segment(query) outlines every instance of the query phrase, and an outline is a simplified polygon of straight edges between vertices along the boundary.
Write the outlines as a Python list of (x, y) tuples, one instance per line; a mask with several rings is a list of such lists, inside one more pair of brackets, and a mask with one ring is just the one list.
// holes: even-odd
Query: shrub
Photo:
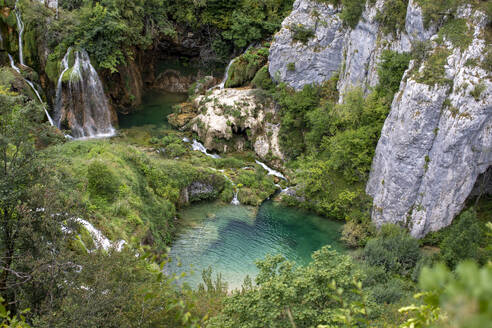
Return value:
[(480, 97), (485, 89), (486, 89), (486, 85), (482, 83), (478, 84), (477, 84), (474, 89), (470, 92), (470, 95), (473, 96), (476, 101), (479, 101)]
[(381, 94), (390, 94), (391, 96), (398, 91), (404, 73), (408, 67), (410, 61), (411, 55), (408, 53), (403, 53), (401, 54), (393, 51), (385, 50), (382, 54), (380, 63), (378, 68), (379, 82), (377, 89)]
[(371, 228), (367, 224), (363, 224), (357, 223), (353, 221), (348, 221), (343, 227), (341, 241), (347, 246), (353, 248), (361, 247), (365, 246), (371, 235)]
[(99, 161), (94, 161), (89, 165), (87, 174), (88, 178), (88, 188), (92, 196), (98, 196), (104, 199), (109, 201), (114, 199), (119, 188), (119, 182), (117, 178), (107, 166), (103, 163)]
[(394, 278), (383, 284), (377, 285), (370, 289), (372, 297), (376, 303), (383, 304), (388, 304), (396, 302), (400, 300), (404, 296), (403, 285), (401, 280)]
[(479, 224), (475, 211), (472, 209), (464, 212), (458, 218), (456, 223), (452, 225), (440, 244), (442, 258), (452, 269), (461, 261), (465, 259), (471, 259), (480, 260), (479, 246), (484, 234)]
[(405, 27), (405, 23), (408, 3), (408, 0), (389, 0), (385, 2), (382, 11), (378, 11), (376, 16), (376, 20), (381, 24), (385, 33), (395, 33), (399, 30), (401, 30)]
[(436, 84), (442, 84), (450, 82), (445, 77), (445, 66), (447, 62), (447, 59), (450, 54), (449, 50), (441, 47), (436, 49), (430, 56), (427, 60), (424, 68), (417, 78), (417, 82), (426, 84), (432, 86)]
[(298, 25), (292, 25), (291, 24), (290, 29), (292, 32), (292, 37), (293, 41), (302, 42), (300, 43), (306, 44), (315, 34), (313, 30), (305, 27), (305, 26), (301, 24), (296, 24)]
[(402, 275), (408, 275), (416, 264), (420, 256), (419, 244), (417, 240), (410, 236), (406, 230), (394, 225), (384, 225), (381, 229), (377, 237), (369, 241), (365, 247), (363, 253), (363, 258), (367, 261), (369, 265), (382, 266), (388, 271)]
[(342, 4), (343, 8), (340, 14), (340, 18), (343, 20), (344, 24), (352, 28), (355, 28), (359, 21), (365, 6), (365, 0), (342, 0)]
[(266, 63), (268, 59), (268, 51), (265, 52), (262, 47), (259, 49), (252, 49), (248, 51), (244, 54), (237, 58), (232, 64), (229, 70), (229, 74), (228, 79), (225, 84), (225, 87), (229, 88), (234, 87), (239, 87), (244, 85), (250, 82), (254, 78), (256, 74)]
[(275, 86), (273, 81), (270, 76), (268, 69), (268, 65), (265, 65), (258, 71), (252, 81), (252, 85), (256, 88), (260, 88), (264, 90), (272, 90)]
[(182, 142), (176, 142), (169, 144), (165, 149), (165, 155), (172, 158), (179, 157), (180, 157), (188, 152), (187, 151), (188, 148), (184, 146)]

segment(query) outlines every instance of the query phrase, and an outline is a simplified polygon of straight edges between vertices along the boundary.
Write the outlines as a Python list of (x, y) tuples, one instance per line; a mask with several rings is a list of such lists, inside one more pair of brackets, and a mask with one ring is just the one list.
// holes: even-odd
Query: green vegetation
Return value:
[(470, 96), (471, 94), (477, 102), (485, 89), (486, 91), (486, 85), (482, 83), (478, 83), (480, 84), (475, 85), (474, 89), (470, 92)]
[(449, 327), (450, 323), (454, 327), (462, 328), (469, 327), (486, 327), (492, 321), (492, 313), (490, 304), (492, 297), (490, 286), (492, 275), (492, 267), (490, 263), (480, 268), (474, 262), (462, 262), (453, 273), (443, 265), (437, 265), (432, 268), (425, 268), (420, 275), (419, 284), (422, 291), (414, 297), (421, 300), (421, 304), (413, 305), (401, 308), (400, 311), (410, 317), (402, 327), (406, 328), (417, 327)]
[[(223, 177), (208, 170), (196, 168), (190, 165), (149, 155), (131, 146), (104, 141), (84, 141), (82, 142), (73, 142), (50, 148), (44, 154), (56, 169), (52, 176), (58, 186), (58, 193), (60, 197), (76, 199), (79, 206), (87, 209), (91, 221), (96, 223), (107, 236), (113, 240), (124, 239), (133, 243), (137, 247), (144, 240), (157, 249), (163, 250), (170, 241), (175, 229), (173, 221), (176, 214), (176, 207), (186, 202), (181, 195), (181, 191), (189, 186), (196, 180), (213, 186), (215, 192), (202, 196), (209, 199), (217, 199), (227, 183)], [(168, 147), (176, 144), (171, 142)]]
[[(311, 201), (298, 205), (313, 209), (319, 213), (332, 218), (354, 220), (359, 224), (367, 225), (369, 218), (368, 202), (363, 189), (369, 173), (379, 135), (394, 94), (398, 89), (403, 74), (408, 66), (410, 55), (385, 51), (379, 69), (380, 83), (370, 95), (365, 98), (362, 89), (355, 89), (345, 93), (343, 104), (337, 104), (338, 94), (336, 90), (337, 75), (322, 86), (318, 87), (308, 85), (298, 92), (294, 92), (284, 86), (279, 86), (273, 96), (281, 107), (281, 119), (280, 142), (286, 155), (291, 158), (291, 167), (297, 170), (295, 179), (303, 196)], [(368, 238), (355, 225), (349, 225), (361, 234), (345, 230), (345, 235), (352, 245), (356, 239), (363, 243)], [(286, 197), (289, 203), (296, 204), (295, 199)]]
[(385, 2), (381, 12), (379, 10), (376, 16), (376, 21), (383, 27), (383, 31), (387, 34), (391, 33), (396, 34), (397, 31), (401, 31), (405, 27), (405, 23), (408, 4), (408, 0), (389, 0)]
[(270, 76), (267, 65), (265, 65), (257, 72), (251, 83), (254, 88), (257, 88), (265, 90), (272, 90), (275, 86), (273, 81)]
[(342, 6), (343, 8), (341, 14), (340, 12), (340, 17), (346, 25), (352, 28), (355, 28), (359, 21), (365, 6), (366, 0), (341, 0)]
[(298, 24), (300, 25), (292, 25), (291, 24), (290, 29), (292, 32), (292, 40), (300, 42), (305, 45), (313, 36), (314, 38), (314, 31), (308, 28), (307, 29), (304, 25)]
[(229, 74), (228, 79), (225, 84), (225, 87), (230, 88), (243, 86), (249, 83), (256, 75), (259, 70), (267, 63), (269, 51), (268, 48), (252, 48), (242, 55), (236, 58), (232, 64), (229, 70)]
[(212, 318), (209, 323), (209, 327), (288, 327), (292, 326), (301, 327), (315, 327), (322, 324), (337, 326), (345, 324), (357, 325), (366, 322), (367, 312), (365, 305), (367, 301), (361, 290), (360, 280), (361, 276), (354, 263), (349, 256), (342, 256), (326, 247), (313, 254), (313, 262), (305, 267), (298, 267), (279, 256), (268, 257), (263, 261), (256, 262), (260, 272), (255, 280), (258, 287), (253, 287), (250, 280), (245, 281), (242, 292), (237, 292), (225, 300), (224, 308), (219, 316)]
[(440, 37), (445, 36), (447, 40), (451, 41), (454, 46), (458, 47), (462, 50), (464, 50), (470, 45), (473, 40), (473, 31), (468, 25), (465, 19), (451, 19), (445, 23), (443, 27), (440, 29), (439, 33)]
[(446, 84), (450, 82), (445, 76), (445, 66), (447, 62), (447, 59), (450, 54), (449, 50), (445, 48), (440, 47), (435, 49), (428, 59), (426, 60), (424, 70), (418, 74), (417, 78), (417, 82), (426, 84), (432, 86), (439, 84)]

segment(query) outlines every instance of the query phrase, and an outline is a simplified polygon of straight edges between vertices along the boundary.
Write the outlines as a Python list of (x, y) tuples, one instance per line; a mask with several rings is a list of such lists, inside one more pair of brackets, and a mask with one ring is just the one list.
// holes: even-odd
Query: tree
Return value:
[(55, 276), (61, 269), (68, 270), (71, 264), (60, 260), (60, 247), (63, 237), (70, 234), (62, 234), (61, 223), (64, 219), (64, 215), (55, 215), (51, 210), (56, 204), (52, 198), (53, 192), (49, 188), (39, 189), (40, 183), (45, 177), (35, 146), (38, 140), (34, 135), (43, 135), (47, 125), (41, 123), (44, 114), (41, 106), (38, 105), (0, 87), (0, 282), (0, 291), (11, 314), (16, 316), (18, 307), (26, 300), (27, 306), (38, 309), (43, 298), (56, 296), (53, 289), (57, 289)]
[(269, 327), (273, 328), (298, 327), (316, 327), (323, 323), (329, 327), (350, 327), (362, 325), (368, 312), (365, 297), (361, 291), (362, 285), (358, 282), (361, 277), (350, 257), (345, 255), (340, 255), (326, 246), (313, 254), (313, 262), (305, 267), (299, 267), (279, 256), (269, 256), (264, 260), (256, 263), (260, 271), (256, 279), (257, 287), (253, 287), (251, 283), (245, 283), (241, 292), (237, 291), (225, 301), (224, 309), (220, 315), (210, 320), (209, 325), (213, 327)]

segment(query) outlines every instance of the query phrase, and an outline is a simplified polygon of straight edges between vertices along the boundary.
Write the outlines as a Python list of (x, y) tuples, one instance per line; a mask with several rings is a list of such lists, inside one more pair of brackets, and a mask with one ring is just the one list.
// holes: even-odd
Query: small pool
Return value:
[(119, 124), (120, 128), (125, 129), (136, 127), (148, 127), (149, 129), (158, 128), (171, 128), (171, 126), (168, 122), (167, 116), (173, 113), (173, 106), (182, 102), (186, 101), (188, 95), (184, 94), (169, 93), (160, 91), (148, 91), (143, 97), (141, 106), (134, 112), (128, 115), (119, 114)]
[(248, 275), (253, 279), (258, 272), (254, 262), (258, 259), (262, 259), (268, 254), (280, 254), (300, 265), (307, 265), (311, 260), (311, 254), (325, 245), (330, 245), (335, 249), (341, 252), (346, 251), (339, 240), (343, 223), (322, 218), (316, 215), (275, 203), (267, 200), (259, 209), (243, 206), (208, 204), (202, 204), (194, 206), (182, 213), (182, 220), (192, 225), (180, 234), (171, 249), (170, 256), (173, 261), (166, 266), (165, 271), (170, 274), (174, 273), (178, 275), (191, 269), (193, 273), (181, 280), (195, 287), (202, 282), (201, 271), (211, 266), (213, 270), (213, 277), (218, 272), (222, 273), (223, 280), (227, 281), (230, 289), (240, 288), (244, 279)]

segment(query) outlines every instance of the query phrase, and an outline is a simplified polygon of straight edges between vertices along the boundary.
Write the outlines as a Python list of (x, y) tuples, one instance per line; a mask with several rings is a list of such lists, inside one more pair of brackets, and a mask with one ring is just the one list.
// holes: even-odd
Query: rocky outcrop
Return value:
[[(335, 73), (339, 73), (338, 89), (342, 99), (345, 92), (356, 86), (361, 86), (365, 91), (378, 84), (378, 77), (377, 70), (383, 50), (387, 49), (399, 52), (407, 52), (411, 50), (412, 43), (418, 40), (427, 40), (435, 31), (435, 27), (424, 28), (421, 9), (414, 0), (410, 0), (408, 4), (405, 29), (394, 33), (386, 33), (382, 30), (377, 21), (377, 13), (383, 9), (386, 0), (378, 0), (373, 4), (368, 2), (357, 25), (353, 29), (344, 27), (339, 17), (340, 9), (326, 3), (321, 3), (314, 0), (297, 0), (290, 16), (283, 21), (282, 28), (275, 36), (270, 49), (270, 74), (275, 80), (285, 82), (295, 89), (301, 89), (304, 85), (313, 83), (320, 84), (330, 79)], [(304, 43), (296, 40), (296, 31), (299, 27), (312, 33)]]
[(278, 136), (280, 127), (277, 121), (275, 105), (269, 98), (261, 96), (261, 91), (252, 89), (216, 89), (208, 96), (200, 96), (195, 99), (194, 104), (196, 115), (188, 124), (188, 128), (197, 133), (207, 149), (216, 150), (222, 152), (242, 151), (248, 148), (253, 149), (260, 158), (274, 162), (283, 160), (283, 155), (280, 149)]
[[(293, 12), (282, 22), (282, 28), (275, 36), (270, 48), (269, 63), (269, 72), (273, 79), (287, 83), (295, 89), (301, 89), (304, 85), (314, 83), (321, 83), (331, 78), (334, 73), (339, 71), (343, 57), (343, 44), (345, 36), (345, 30), (342, 26), (342, 21), (336, 14), (340, 11), (330, 4), (306, 0), (298, 0), (294, 3)], [(300, 35), (304, 32), (307, 37)]]
[(202, 179), (194, 181), (189, 185), (181, 190), (179, 200), (179, 205), (188, 205), (191, 203), (206, 200), (213, 200), (218, 198), (220, 194), (224, 189), (227, 182), (223, 176), (216, 174), (210, 174)]
[(478, 176), (487, 170), (492, 163), (492, 83), (489, 73), (478, 65), (466, 65), (471, 62), (481, 63), (486, 52), (486, 42), (481, 39), (487, 20), (483, 14), (478, 12), (472, 13), (471, 8), (463, 8), (458, 11), (458, 17), (469, 19), (469, 27), (473, 29), (474, 40), (466, 49), (462, 50), (445, 39), (443, 44), (439, 44), (437, 37), (432, 37), (434, 52), (444, 48), (448, 49), (450, 55), (446, 59), (444, 83), (426, 83), (419, 76), (429, 62), (408, 71), (400, 88), (393, 101), (391, 112), (385, 123), (377, 148), (367, 189), (368, 194), (374, 197), (372, 220), (379, 226), (385, 223), (399, 223), (408, 227), (414, 237), (421, 237), (429, 232), (438, 230), (450, 224), (455, 216), (462, 210), (465, 201), (472, 190)]

